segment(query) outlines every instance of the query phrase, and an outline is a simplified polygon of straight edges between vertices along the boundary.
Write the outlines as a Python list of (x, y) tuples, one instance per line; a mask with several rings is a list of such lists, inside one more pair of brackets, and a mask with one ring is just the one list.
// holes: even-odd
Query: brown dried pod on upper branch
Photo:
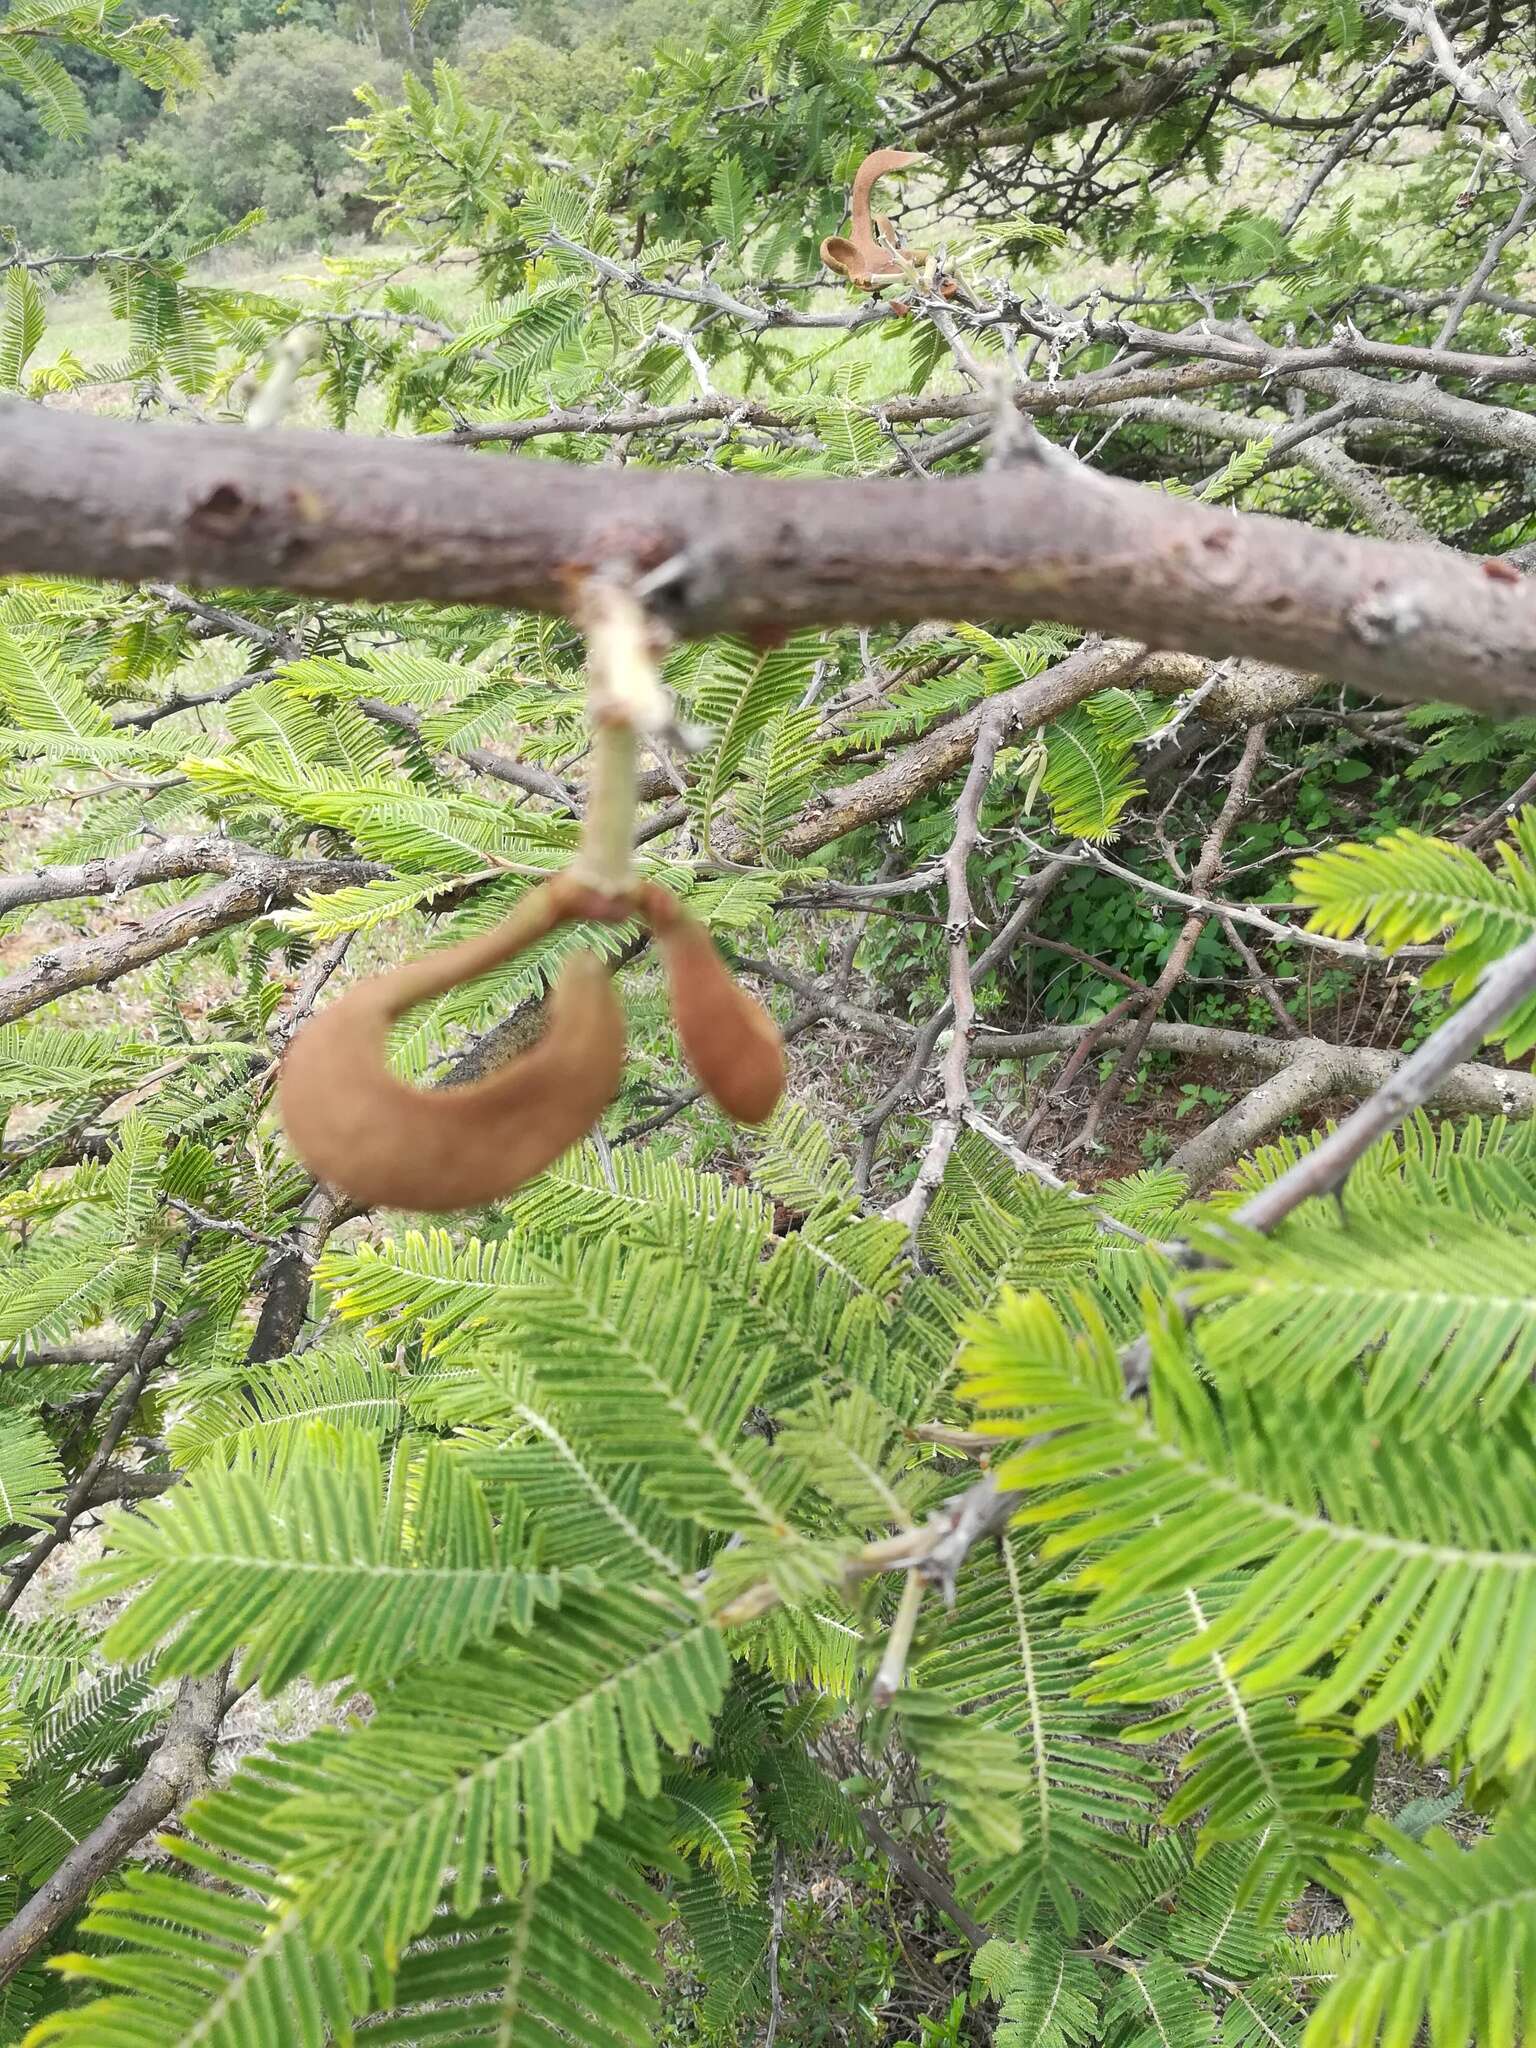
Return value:
[(850, 236), (828, 236), (819, 249), (824, 263), (845, 276), (857, 288), (870, 290), (911, 277), (927, 259), (928, 252), (903, 248), (893, 223), (886, 217), (871, 215), (871, 193), (878, 179), (921, 160), (920, 153), (885, 148), (868, 154), (856, 171), (851, 198)]

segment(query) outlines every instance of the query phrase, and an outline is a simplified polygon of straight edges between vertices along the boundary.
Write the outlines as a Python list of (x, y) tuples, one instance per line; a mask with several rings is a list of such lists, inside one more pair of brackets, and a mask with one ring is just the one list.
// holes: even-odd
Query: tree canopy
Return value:
[[(178, 17), (20, 0), (0, 33), (0, 772), (12, 848), (0, 886), (0, 2043), (814, 2043), (1033, 2048), (1517, 2048), (1536, 2000), (1536, 1596), (1536, 557), (1531, 26), (1480, 0), (853, 4), (406, 7), (189, 5)], [(473, 941), (387, 1038), (420, 1131), (536, 1077), (527, 1117), (586, 1133), (543, 1170), (414, 1209), (314, 1177), (284, 1080), (351, 989)], [(863, 223), (849, 197), (871, 151), (897, 151)], [(783, 1104), (762, 1092), (768, 1012), (788, 1052)]]

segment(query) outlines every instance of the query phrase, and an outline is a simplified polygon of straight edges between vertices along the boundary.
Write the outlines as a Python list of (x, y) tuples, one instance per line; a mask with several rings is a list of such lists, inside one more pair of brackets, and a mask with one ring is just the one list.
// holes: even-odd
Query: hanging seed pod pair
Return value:
[(756, 1125), (772, 1114), (784, 1087), (784, 1047), (771, 1018), (732, 976), (706, 928), (666, 888), (644, 881), (613, 897), (566, 872), (529, 893), (505, 922), (484, 934), (359, 983), (299, 1031), (284, 1061), (278, 1103), (292, 1145), (311, 1173), (363, 1204), (442, 1212), (485, 1204), (514, 1190), (579, 1142), (619, 1091), (626, 1049), (625, 1021), (609, 970), (592, 952), (579, 951), (565, 963), (553, 987), (546, 1031), (539, 1042), (492, 1076), (463, 1086), (421, 1091), (390, 1073), (386, 1056), (389, 1027), (414, 1005), (470, 981), (574, 920), (619, 923), (637, 915), (648, 925), (662, 958), (676, 1027), (688, 1062), (711, 1099), (737, 1121)]
[(635, 731), (655, 728), (670, 715), (657, 673), (648, 620), (628, 591), (599, 583), (584, 594), (580, 609), (588, 629), (594, 745), (591, 794), (577, 864), (525, 895), (509, 918), (493, 930), (359, 983), (302, 1027), (283, 1060), (278, 1105), (293, 1148), (313, 1175), (361, 1203), (440, 1213), (480, 1205), (506, 1195), (550, 1165), (583, 1137), (619, 1091), (626, 1049), (625, 1018), (608, 969), (592, 952), (579, 951), (564, 964), (553, 988), (545, 1036), (499, 1071), (472, 1084), (419, 1091), (393, 1076), (386, 1061), (389, 1027), (416, 1004), (469, 982), (574, 921), (620, 923), (636, 917), (648, 926), (663, 961), (674, 1019), (686, 1059), (710, 1098), (738, 1122), (761, 1123), (774, 1111), (786, 1079), (782, 1040), (768, 1013), (735, 981), (708, 932), (670, 891), (632, 873)]

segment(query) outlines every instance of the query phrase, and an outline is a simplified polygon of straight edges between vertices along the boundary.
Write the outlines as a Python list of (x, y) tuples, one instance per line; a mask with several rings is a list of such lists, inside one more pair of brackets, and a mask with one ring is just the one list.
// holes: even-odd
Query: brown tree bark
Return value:
[(790, 628), (970, 617), (1015, 624), (1046, 618), (1210, 656), (1242, 653), (1397, 698), (1458, 701), (1498, 715), (1536, 712), (1536, 585), (1508, 564), (1221, 510), (1096, 475), (1041, 441), (1031, 462), (962, 480), (795, 480), (479, 459), (439, 446), (306, 433), (146, 428), (14, 402), (0, 409), (0, 572), (63, 572), (111, 579), (273, 587), (330, 597), (437, 598), (564, 612), (585, 573), (616, 565), (643, 579), (658, 617), (689, 637), (729, 631), (771, 640)]

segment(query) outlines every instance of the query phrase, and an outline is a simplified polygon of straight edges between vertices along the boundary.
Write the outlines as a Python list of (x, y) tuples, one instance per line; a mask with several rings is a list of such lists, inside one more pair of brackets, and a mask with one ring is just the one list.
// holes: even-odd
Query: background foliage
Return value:
[[(340, 979), (487, 926), (571, 855), (586, 788), (580, 646), (562, 622), (464, 609), (94, 587), (62, 576), (0, 585), (0, 768), (14, 853), (0, 885), (0, 1496), (7, 1581), (0, 1599), (0, 2039), (9, 2042), (982, 2042), (1038, 2048), (1524, 2041), (1536, 1948), (1533, 1152), (1530, 1001), (1508, 1018), (1464, 1093), (1378, 1143), (1346, 1187), (1260, 1236), (1235, 1216), (1536, 927), (1532, 723), (1365, 701), (1326, 677), (1132, 654), (1048, 718), (1033, 693), (1092, 645), (1050, 622), (679, 647), (667, 666), (688, 740), (647, 770), (640, 866), (685, 896), (777, 1010), (794, 1050), (792, 1102), (762, 1134), (733, 1131), (687, 1092), (653, 967), (627, 931), (570, 933), (406, 1019), (393, 1055), (424, 1086), (482, 1073), (529, 1037), (561, 950), (592, 942), (620, 957), (634, 1057), (603, 1131), (511, 1201), (454, 1223), (354, 1213), (295, 1166), (270, 1111), (283, 1047)], [(239, 417), (286, 337), (312, 335), (292, 410), (310, 425), (445, 438), (466, 468), (513, 455), (808, 475), (963, 474), (1028, 423), (1111, 475), (1299, 519), (1528, 561), (1532, 462), (1530, 24), (1470, 0), (1438, 15), (1367, 4), (840, 4), (407, 6), (188, 0), (176, 18), (21, 0), (0, 21), (0, 389), (36, 402), (175, 415), (180, 432)], [(886, 202), (930, 260), (877, 300), (834, 288), (816, 261), (866, 149), (900, 140), (925, 157)], [(936, 1098), (960, 945), (981, 1020), (949, 1125)], [(969, 813), (961, 791), (988, 720), (1002, 745)]]

